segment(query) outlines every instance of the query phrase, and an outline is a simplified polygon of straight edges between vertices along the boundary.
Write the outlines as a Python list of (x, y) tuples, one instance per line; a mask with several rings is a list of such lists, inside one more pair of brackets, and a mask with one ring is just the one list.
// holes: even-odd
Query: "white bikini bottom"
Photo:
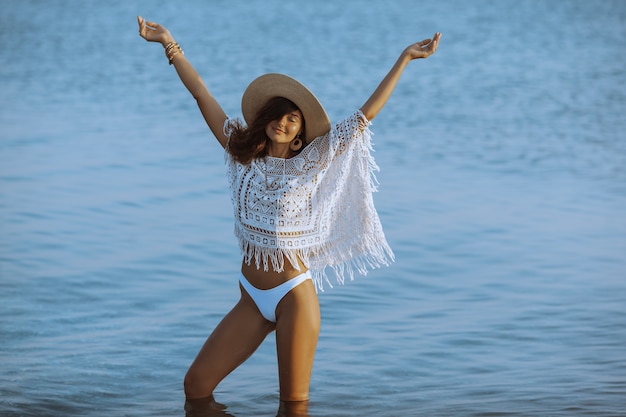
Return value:
[(312, 279), (310, 272), (307, 271), (273, 288), (265, 290), (261, 290), (255, 287), (241, 274), (239, 280), (241, 285), (250, 296), (265, 319), (274, 323), (276, 322), (276, 313), (275, 311), (278, 304), (286, 294), (294, 288), (308, 279)]

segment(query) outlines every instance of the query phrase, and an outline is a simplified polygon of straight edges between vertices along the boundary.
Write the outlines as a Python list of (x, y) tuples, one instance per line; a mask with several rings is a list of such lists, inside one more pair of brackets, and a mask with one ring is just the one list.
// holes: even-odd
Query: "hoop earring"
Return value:
[(289, 146), (291, 150), (295, 152), (299, 151), (302, 147), (303, 146), (303, 142), (299, 135), (290, 143), (290, 145)]

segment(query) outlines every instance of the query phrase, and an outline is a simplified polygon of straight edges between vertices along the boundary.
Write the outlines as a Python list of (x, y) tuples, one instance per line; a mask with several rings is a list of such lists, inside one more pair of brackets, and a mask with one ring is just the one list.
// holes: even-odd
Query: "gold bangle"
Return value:
[(179, 46), (179, 44), (173, 41), (171, 42), (169, 42), (164, 48), (166, 52), (167, 52), (174, 48), (178, 48)]
[(179, 52), (181, 55), (184, 55), (184, 52), (180, 49), (176, 49), (169, 57), (168, 55), (169, 64), (171, 65), (173, 64), (173, 60), (177, 54), (178, 56)]
[(165, 47), (165, 53), (170, 65), (172, 65), (174, 57), (179, 54), (184, 54), (179, 44), (175, 42), (169, 42)]

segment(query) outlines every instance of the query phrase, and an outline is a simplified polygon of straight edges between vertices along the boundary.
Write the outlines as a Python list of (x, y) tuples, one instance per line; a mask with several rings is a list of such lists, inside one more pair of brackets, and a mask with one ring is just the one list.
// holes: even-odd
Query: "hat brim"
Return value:
[(286, 75), (274, 73), (270, 73), (261, 76), (257, 78), (248, 86), (243, 95), (242, 100), (242, 113), (245, 120), (249, 127), (256, 117), (259, 110), (266, 104), (269, 99), (276, 97), (282, 97), (291, 101), (299, 108), (303, 115), (305, 121), (306, 133), (305, 141), (309, 143), (314, 139), (327, 133), (330, 131), (330, 121), (326, 112), (321, 104), (314, 94), (298, 81)]

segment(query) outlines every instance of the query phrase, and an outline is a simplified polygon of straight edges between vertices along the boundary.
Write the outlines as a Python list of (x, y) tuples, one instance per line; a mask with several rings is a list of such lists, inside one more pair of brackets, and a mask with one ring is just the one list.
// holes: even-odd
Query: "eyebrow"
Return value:
[(289, 113), (289, 116), (294, 116), (300, 118), (301, 118), (300, 114), (299, 113), (294, 111), (294, 112)]

